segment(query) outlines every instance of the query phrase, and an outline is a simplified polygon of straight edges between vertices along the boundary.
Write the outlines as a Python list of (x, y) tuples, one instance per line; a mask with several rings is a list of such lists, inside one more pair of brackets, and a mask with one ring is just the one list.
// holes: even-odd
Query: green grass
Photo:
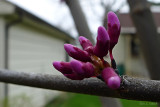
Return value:
[(122, 99), (120, 100), (122, 103), (122, 107), (157, 107), (157, 103), (153, 102), (141, 101), (127, 100)]
[(57, 98), (53, 101), (46, 105), (45, 107), (101, 107), (101, 103), (98, 97), (96, 96), (87, 95), (81, 94), (66, 94), (68, 95), (64, 95)]
[[(58, 97), (46, 105), (45, 107), (101, 107), (101, 103), (99, 98), (98, 96), (94, 96), (81, 94), (76, 94), (66, 93), (68, 94), (64, 94)], [(122, 103), (122, 107), (157, 107), (157, 103), (151, 102), (140, 101), (126, 100), (122, 99), (120, 100)]]

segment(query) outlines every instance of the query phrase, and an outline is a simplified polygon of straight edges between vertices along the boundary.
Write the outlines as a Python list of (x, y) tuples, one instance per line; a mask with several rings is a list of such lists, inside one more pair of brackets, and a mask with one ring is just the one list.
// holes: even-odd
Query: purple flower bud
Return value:
[(78, 75), (81, 77), (86, 78), (90, 78), (88, 77), (94, 76), (94, 68), (92, 64), (88, 62), (86, 63), (84, 63), (80, 61), (76, 60), (72, 60), (71, 63), (72, 70)]
[(72, 70), (79, 75), (83, 77), (85, 76), (84, 71), (82, 68), (83, 63), (77, 60), (73, 60), (69, 63), (71, 63)]
[(114, 89), (118, 89), (120, 86), (121, 81), (120, 77), (116, 74), (113, 68), (109, 67), (107, 68), (105, 68), (102, 72), (102, 77), (107, 85), (109, 86), (107, 87)]
[(109, 12), (108, 15), (108, 31), (107, 29), (110, 39), (110, 49), (111, 51), (116, 44), (117, 44), (120, 33), (120, 27), (121, 29), (120, 24), (120, 23), (118, 18), (114, 12)]
[(68, 74), (72, 73), (72, 69), (69, 62), (64, 62), (57, 61), (53, 62), (53, 64), (54, 68), (61, 72), (63, 74)]
[(91, 41), (86, 38), (82, 36), (80, 36), (79, 39), (79, 41), (83, 49), (85, 50), (89, 47), (92, 46), (93, 47), (92, 43), (91, 42)]
[(89, 62), (85, 63), (84, 63), (82, 67), (82, 68), (85, 72), (85, 77), (88, 78), (94, 76), (95, 76), (95, 69), (93, 65)]
[(90, 54), (93, 54), (94, 47), (93, 46), (89, 46), (84, 50), (86, 51)]
[(54, 64), (53, 65), (55, 68), (56, 69), (59, 71), (65, 76), (70, 79), (75, 80), (82, 80), (83, 78), (79, 76), (74, 72), (73, 71), (71, 67), (69, 62), (64, 62), (56, 61), (52, 63)]
[(72, 57), (76, 59), (84, 62), (91, 61), (89, 53), (86, 51), (84, 51), (70, 44), (64, 44), (64, 47), (67, 53)]
[(94, 54), (99, 57), (102, 58), (106, 55), (107, 55), (109, 49), (110, 39), (108, 34), (105, 28), (101, 26), (98, 28), (98, 33), (96, 46), (94, 48)]

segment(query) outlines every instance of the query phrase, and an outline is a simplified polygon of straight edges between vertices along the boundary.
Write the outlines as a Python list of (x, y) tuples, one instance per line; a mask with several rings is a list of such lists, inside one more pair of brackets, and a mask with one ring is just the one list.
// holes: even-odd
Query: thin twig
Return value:
[(72, 80), (62, 77), (64, 76), (59, 76), (46, 74), (28, 73), (22, 72), (18, 72), (6, 70), (0, 70), (0, 81), (2, 82), (15, 84), (33, 87), (48, 89), (55, 90), (70, 92), (86, 94), (101, 96), (113, 97), (118, 98), (128, 99), (146, 101), (160, 101), (160, 81), (151, 80), (147, 80), (129, 77), (127, 76), (122, 76), (121, 78), (122, 80), (120, 88), (117, 90), (112, 90), (108, 88), (106, 84), (102, 81), (98, 79), (94, 78), (92, 78), (81, 80)]

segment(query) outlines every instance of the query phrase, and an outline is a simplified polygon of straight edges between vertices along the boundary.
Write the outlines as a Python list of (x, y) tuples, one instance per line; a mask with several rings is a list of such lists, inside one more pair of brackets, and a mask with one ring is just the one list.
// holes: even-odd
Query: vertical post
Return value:
[[(3, 52), (4, 56), (4, 62), (3, 60), (4, 64), (4, 69), (9, 69), (9, 31), (10, 27), (16, 24), (21, 22), (22, 20), (22, 14), (19, 12), (17, 12), (18, 16), (18, 18), (14, 20), (7, 23), (7, 22), (5, 19), (4, 22), (5, 22), (4, 27), (4, 40), (3, 38), (4, 42), (3, 48), (4, 46), (4, 48), (2, 52)], [(9, 86), (8, 84), (4, 84), (4, 105), (2, 106), (7, 107), (8, 107), (8, 100)]]
[[(5, 34), (5, 21), (2, 16), (0, 19), (0, 68), (3, 69), (5, 68), (5, 64), (4, 63), (5, 59), (4, 56), (5, 58), (4, 50), (5, 40), (4, 42)], [(0, 100), (0, 105), (1, 107), (5, 96), (4, 95), (4, 87), (3, 89), (4, 85), (5, 84), (0, 83), (0, 97), (1, 95)]]
[[(9, 24), (6, 23), (5, 27), (5, 31), (4, 44), (4, 51), (3, 51), (5, 56), (4, 57), (4, 67), (5, 69), (9, 69), (9, 64), (8, 66), (9, 62), (8, 64), (9, 50), (9, 34), (8, 30), (9, 28)], [(8, 107), (8, 93), (9, 87), (8, 89), (9, 85), (8, 84), (4, 84), (4, 98), (5, 96), (4, 103), (4, 107)]]
[[(69, 62), (69, 54), (68, 56), (67, 52), (65, 52), (65, 61), (68, 62)], [(69, 43), (67, 40), (65, 43)]]

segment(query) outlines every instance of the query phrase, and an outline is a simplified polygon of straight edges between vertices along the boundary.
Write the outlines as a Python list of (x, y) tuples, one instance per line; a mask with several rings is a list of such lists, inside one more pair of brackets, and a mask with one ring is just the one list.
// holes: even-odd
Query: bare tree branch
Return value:
[(83, 80), (72, 80), (65, 78), (61, 76), (52, 75), (46, 74), (41, 74), (29, 73), (19, 72), (4, 70), (0, 70), (0, 81), (2, 82), (15, 84), (27, 86), (40, 88), (47, 89), (63, 91), (78, 93), (88, 94), (92, 95), (103, 96), (119, 98), (136, 100), (147, 101), (160, 101), (160, 81), (152, 80), (146, 80), (124, 76), (121, 77), (122, 81), (120, 88), (117, 90), (112, 90), (108, 88), (106, 84), (102, 81), (98, 79), (94, 78), (87, 79)]

